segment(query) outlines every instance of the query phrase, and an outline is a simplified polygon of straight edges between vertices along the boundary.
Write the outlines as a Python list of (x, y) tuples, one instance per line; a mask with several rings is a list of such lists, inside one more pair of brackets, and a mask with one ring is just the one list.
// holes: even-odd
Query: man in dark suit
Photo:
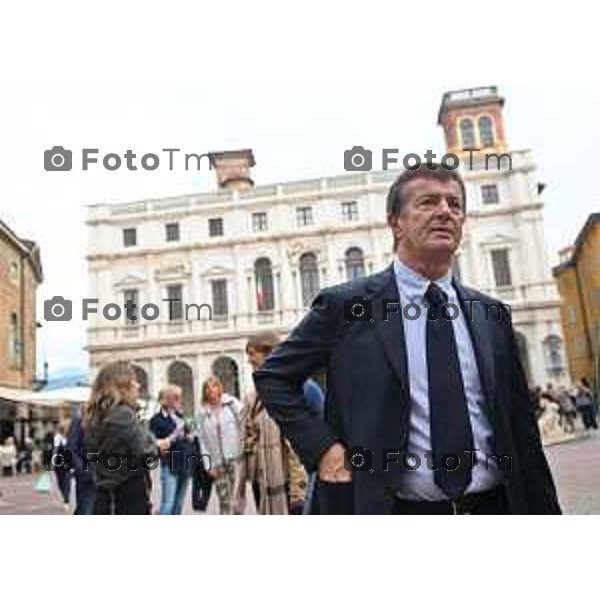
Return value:
[[(395, 260), (385, 271), (321, 291), (310, 312), (253, 376), (260, 397), (309, 470), (318, 469), (320, 501), (323, 513), (392, 514), (560, 514), (560, 507), (542, 446), (513, 332), (510, 311), (498, 301), (462, 285), (451, 276), (452, 261), (461, 239), (466, 213), (465, 185), (458, 173), (439, 166), (434, 170), (423, 167), (402, 173), (390, 189), (386, 215), (394, 238)], [(302, 399), (302, 384), (310, 374), (325, 367), (327, 388), (325, 421), (312, 416)]]

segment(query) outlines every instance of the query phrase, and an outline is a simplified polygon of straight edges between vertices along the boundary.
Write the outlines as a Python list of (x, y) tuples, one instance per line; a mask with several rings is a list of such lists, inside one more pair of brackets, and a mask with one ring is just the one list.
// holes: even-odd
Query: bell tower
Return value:
[(442, 126), (445, 135), (447, 151), (460, 157), (465, 155), (468, 148), (484, 153), (502, 153), (508, 150), (505, 134), (503, 112), (504, 98), (500, 96), (496, 86), (487, 86), (447, 92), (443, 96), (438, 116), (438, 124)]

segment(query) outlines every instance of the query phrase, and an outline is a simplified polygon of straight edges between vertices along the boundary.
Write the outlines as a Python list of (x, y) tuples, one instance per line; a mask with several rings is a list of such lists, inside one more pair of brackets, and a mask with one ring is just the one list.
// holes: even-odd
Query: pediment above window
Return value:
[(114, 288), (120, 289), (137, 288), (145, 286), (147, 282), (146, 278), (141, 277), (136, 275), (128, 275), (120, 280), (114, 283)]
[(191, 277), (191, 264), (180, 263), (178, 264), (166, 265), (154, 271), (154, 276), (157, 281), (179, 281), (183, 279), (187, 279)]

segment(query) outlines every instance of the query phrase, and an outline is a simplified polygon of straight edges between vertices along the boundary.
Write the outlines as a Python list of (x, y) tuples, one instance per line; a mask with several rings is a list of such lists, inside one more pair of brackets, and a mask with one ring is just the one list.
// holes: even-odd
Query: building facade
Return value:
[(21, 390), (34, 389), (36, 381), (36, 294), (38, 285), (42, 282), (42, 272), (39, 249), (34, 242), (20, 238), (0, 219), (0, 439), (12, 434), (16, 415), (16, 404), (10, 401)]
[(560, 252), (560, 263), (553, 271), (562, 300), (561, 313), (571, 379), (575, 381), (585, 377), (591, 382), (600, 382), (600, 213), (595, 213), (589, 216), (574, 245)]
[[(90, 206), (88, 220), (90, 247), (88, 258), (92, 297), (100, 299), (99, 307), (111, 302), (122, 305), (129, 300), (139, 308), (148, 302), (161, 307), (157, 320), (134, 319), (132, 313), (111, 321), (103, 314), (91, 315), (88, 340), (92, 371), (115, 357), (134, 360), (147, 393), (152, 397), (167, 380), (183, 385), (188, 413), (198, 406), (201, 381), (212, 371), (223, 378), (230, 392), (243, 394), (251, 389), (251, 373), (243, 354), (248, 337), (267, 328), (285, 335), (302, 317), (319, 289), (386, 268), (393, 258), (391, 234), (386, 224), (385, 197), (399, 171), (358, 172), (332, 177), (254, 187), (251, 175), (254, 159), (251, 149), (210, 155), (219, 186), (216, 192), (114, 205)], [(532, 382), (559, 380), (565, 375), (558, 297), (545, 254), (542, 203), (534, 176), (535, 167), (529, 151), (509, 151), (513, 168), (501, 163), (498, 169), (485, 170), (483, 152), (469, 153), (473, 168), (460, 167), (466, 182), (469, 214), (454, 274), (465, 282), (510, 303), (526, 368)], [(479, 143), (487, 150), (507, 150), (502, 117), (502, 101), (494, 87), (444, 95), (439, 120), (444, 129), (449, 150), (464, 155), (463, 148)]]

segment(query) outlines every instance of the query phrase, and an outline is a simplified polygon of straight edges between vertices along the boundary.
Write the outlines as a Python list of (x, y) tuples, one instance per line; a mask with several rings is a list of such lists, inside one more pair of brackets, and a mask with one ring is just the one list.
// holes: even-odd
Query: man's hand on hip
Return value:
[(345, 469), (345, 464), (344, 460), (346, 448), (341, 444), (337, 443), (328, 449), (328, 451), (322, 456), (319, 467), (319, 480), (330, 483), (346, 483), (351, 482), (352, 478), (351, 472)]

